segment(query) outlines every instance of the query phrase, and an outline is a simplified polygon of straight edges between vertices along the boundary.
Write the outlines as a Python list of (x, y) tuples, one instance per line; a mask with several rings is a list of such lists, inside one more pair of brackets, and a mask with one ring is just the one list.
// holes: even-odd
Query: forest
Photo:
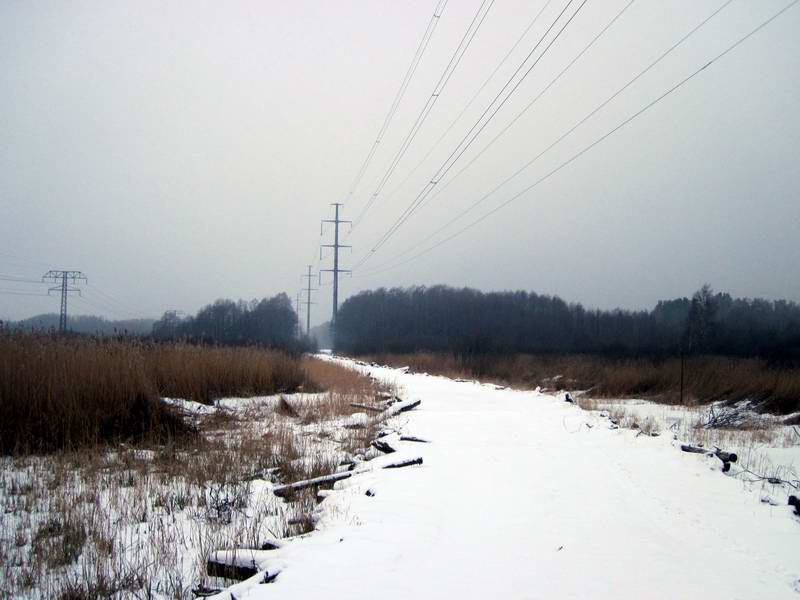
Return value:
[(792, 301), (736, 298), (726, 293), (716, 293), (706, 284), (691, 297), (659, 301), (652, 310), (608, 310), (588, 309), (578, 303), (569, 303), (558, 297), (523, 291), (483, 292), (475, 289), (438, 286), (366, 290), (347, 299), (340, 308), (336, 331), (336, 348), (342, 352), (361, 354), (385, 352), (404, 353), (422, 350), (468, 354), (495, 353), (580, 353), (616, 356), (674, 356), (683, 353), (765, 358), (778, 361), (797, 361), (800, 357), (800, 305)]
[(286, 293), (280, 293), (271, 298), (255, 299), (250, 301), (221, 299), (200, 309), (195, 316), (184, 316), (174, 311), (169, 311), (153, 324), (152, 335), (157, 340), (182, 340), (200, 343), (231, 346), (238, 345), (251, 345), (292, 350), (305, 350), (311, 347), (304, 338), (298, 338), (298, 318)]

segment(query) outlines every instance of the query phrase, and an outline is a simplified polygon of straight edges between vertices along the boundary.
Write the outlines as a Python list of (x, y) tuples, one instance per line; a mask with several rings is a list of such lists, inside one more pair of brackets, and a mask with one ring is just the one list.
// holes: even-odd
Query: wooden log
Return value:
[(735, 453), (725, 452), (717, 449), (714, 453), (718, 458), (724, 462), (737, 462), (738, 457)]
[(273, 494), (277, 496), (282, 497), (289, 495), (296, 491), (311, 487), (322, 485), (327, 483), (331, 483), (351, 477), (353, 473), (352, 471), (347, 471), (318, 477), (289, 484), (277, 486), (273, 487)]
[(264, 577), (260, 580), (265, 583), (273, 581), (280, 572), (280, 568), (268, 559), (268, 555), (258, 550), (237, 549), (239, 550), (223, 550), (212, 552), (207, 559), (206, 569), (208, 576), (219, 577), (241, 581), (257, 576)]
[(196, 597), (200, 597), (202, 598), (216, 595), (224, 591), (220, 588), (213, 588), (205, 586), (199, 586), (199, 587), (192, 589), (192, 594)]
[(349, 405), (353, 406), (351, 407), (364, 409), (376, 412), (383, 412), (385, 409), (385, 407), (371, 405), (367, 404), (359, 403), (354, 402)]
[(385, 469), (400, 468), (408, 466), (417, 465), (423, 464), (423, 459), (420, 457), (412, 459), (408, 459), (392, 463), (387, 464), (382, 467)]
[[(718, 448), (711, 450), (686, 444), (681, 444), (681, 450), (685, 452), (712, 455), (717, 457), (724, 463), (730, 463), (737, 462), (738, 457), (735, 453), (722, 451)], [(730, 468), (728, 465), (728, 469), (724, 469), (725, 473)]]
[(380, 451), (386, 454), (394, 453), (396, 450), (389, 443), (384, 440), (380, 439), (375, 439), (371, 444), (371, 446)]
[(400, 402), (393, 405), (389, 408), (383, 412), (383, 415), (388, 417), (393, 416), (400, 413), (412, 410), (416, 408), (421, 404), (421, 400), (417, 400), (411, 401)]
[(230, 565), (210, 560), (207, 561), (207, 573), (209, 576), (218, 577), (240, 581), (250, 578), (258, 573), (258, 569), (248, 566)]
[(430, 441), (425, 439), (414, 436), (401, 436), (400, 441), (412, 442), (423, 443), (430, 443)]

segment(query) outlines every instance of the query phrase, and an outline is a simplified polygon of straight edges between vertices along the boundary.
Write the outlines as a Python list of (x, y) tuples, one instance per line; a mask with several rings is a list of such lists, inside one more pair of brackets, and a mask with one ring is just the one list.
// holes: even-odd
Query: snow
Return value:
[[(609, 428), (608, 421), (554, 396), (470, 383), (346, 363), (398, 386), (404, 398), (421, 398), (421, 407), (393, 418), (393, 427), (432, 442), (427, 444), (391, 440), (399, 451), (375, 461), (392, 461), (422, 455), (422, 466), (385, 470), (375, 468), (337, 483), (317, 507), (316, 531), (269, 553), (282, 572), (272, 585), (260, 585), (258, 576), (232, 587), (218, 598), (290, 598), (609, 598), (789, 599), (798, 599), (800, 521), (786, 505), (773, 506), (760, 499), (771, 490), (721, 473), (718, 459), (681, 452), (673, 435), (637, 436), (635, 430)], [(797, 458), (796, 447), (784, 449)]]

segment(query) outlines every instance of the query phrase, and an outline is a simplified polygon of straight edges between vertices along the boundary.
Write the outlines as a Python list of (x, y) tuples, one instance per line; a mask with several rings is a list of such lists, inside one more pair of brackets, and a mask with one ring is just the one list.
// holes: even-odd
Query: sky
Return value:
[[(320, 257), (319, 245), (332, 243), (332, 226), (320, 229), (320, 220), (333, 218), (332, 202), (343, 202), (341, 236), (340, 266), (354, 271), (341, 279), (340, 300), (365, 288), (442, 284), (491, 290), (526, 289), (601, 308), (649, 308), (660, 299), (689, 295), (704, 283), (737, 296), (800, 299), (800, 4), (792, 7), (621, 128), (614, 129), (788, 5), (790, 0), (565, 0), (244, 1), (30, 2), (5, 0), (0, 11), (0, 318), (15, 319), (58, 310), (58, 301), (39, 280), (48, 269), (76, 269), (87, 275), (81, 298), (70, 299), (70, 311), (116, 318), (157, 317), (167, 310), (194, 311), (218, 298), (258, 298), (285, 292), (294, 300), (310, 264), (313, 272), (333, 266), (329, 250)], [(471, 129), (479, 133), (416, 211), (375, 252), (376, 243), (431, 182)], [(379, 134), (427, 26), (434, 32), (356, 189), (351, 187)], [(314, 278), (312, 325), (330, 318), (330, 273), (322, 273), (322, 285)], [(713, 13), (709, 20), (615, 97), (617, 92)], [(475, 34), (453, 69), (448, 67), (467, 31)], [(425, 116), (392, 171), (390, 167), (422, 112)]]

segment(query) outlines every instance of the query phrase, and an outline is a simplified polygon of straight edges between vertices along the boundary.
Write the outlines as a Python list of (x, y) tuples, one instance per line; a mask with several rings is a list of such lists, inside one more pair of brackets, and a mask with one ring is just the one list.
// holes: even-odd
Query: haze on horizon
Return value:
[[(0, 275), (35, 280), (51, 268), (79, 269), (89, 276), (84, 299), (71, 300), (71, 312), (112, 317), (159, 316), (169, 308), (192, 312), (220, 297), (253, 299), (286, 291), (293, 300), (307, 266), (331, 268), (328, 256), (320, 264), (320, 219), (332, 219), (330, 203), (342, 200), (371, 147), (436, 4), (436, 0), (307, 2), (229, 2), (4, 3), (0, 10)], [(720, 6), (727, 6), (663, 61), (464, 220), (464, 224), (522, 190), (689, 75), (783, 7), (790, 0), (674, 1), (635, 0), (614, 25), (471, 167), (412, 216), (391, 240), (342, 284), (341, 299), (362, 289), (438, 283), (487, 289), (527, 289), (596, 307), (650, 308), (659, 299), (687, 296), (705, 282), (732, 295), (800, 300), (800, 168), (800, 6), (794, 6), (657, 105), (532, 190), (460, 236), (401, 267), (379, 270), (524, 165)], [(567, 2), (496, 0), (461, 62), (382, 193), (347, 240), (354, 252), (342, 254), (345, 269), (358, 261), (422, 189)], [(449, 0), (419, 66), (359, 188), (343, 209), (343, 219), (353, 219), (364, 207), (434, 87), (482, 0)], [(456, 173), (562, 70), (630, 0), (588, 1), (455, 167)], [(57, 298), (39, 296), (46, 286), (26, 281), (0, 281), (0, 320), (58, 311)], [(416, 168), (543, 6), (541, 18), (436, 149)], [(330, 318), (330, 286), (315, 296), (313, 324)]]

